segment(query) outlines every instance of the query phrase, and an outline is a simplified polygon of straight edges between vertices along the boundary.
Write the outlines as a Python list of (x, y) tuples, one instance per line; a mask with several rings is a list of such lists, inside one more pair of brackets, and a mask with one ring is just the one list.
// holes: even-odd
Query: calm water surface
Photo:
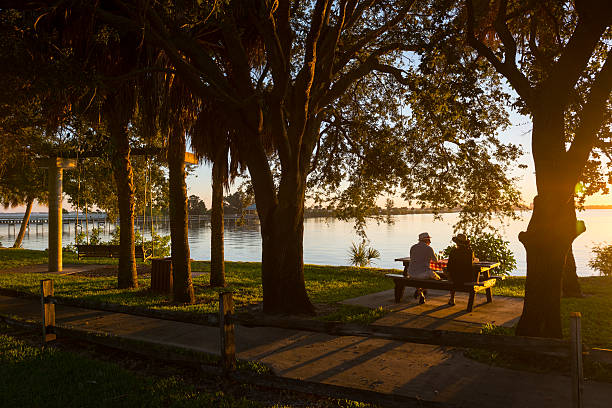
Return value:
[[(410, 246), (417, 241), (418, 233), (426, 231), (432, 236), (432, 246), (436, 251), (440, 251), (450, 244), (453, 233), (452, 225), (457, 220), (457, 214), (445, 214), (442, 220), (435, 220), (432, 214), (395, 215), (393, 224), (378, 224), (372, 221), (367, 224), (367, 233), (371, 246), (379, 250), (382, 258), (375, 260), (374, 266), (388, 268), (400, 268), (401, 264), (393, 258), (408, 256)], [(348, 250), (352, 242), (358, 243), (360, 239), (355, 232), (352, 223), (329, 219), (305, 219), (304, 238), (304, 263), (327, 265), (348, 265)], [(585, 276), (596, 274), (588, 265), (593, 244), (605, 242), (612, 244), (612, 210), (588, 210), (578, 214), (578, 218), (586, 221), (587, 231), (574, 241), (574, 250), (579, 276)], [(261, 261), (261, 241), (258, 224), (237, 227), (226, 223), (225, 236), (225, 256), (227, 260), (240, 261)], [(517, 260), (516, 275), (524, 275), (526, 271), (525, 252), (517, 237), (519, 232), (525, 229), (529, 220), (530, 212), (525, 212), (522, 220), (512, 222), (503, 228), (503, 236), (508, 240)], [(210, 228), (208, 224), (198, 228), (191, 228), (189, 234), (191, 258), (201, 260), (210, 260)], [(23, 247), (30, 249), (47, 249), (47, 226), (39, 227), (38, 235), (33, 224), (31, 230), (24, 240)], [(10, 235), (8, 225), (0, 225), (0, 242), (9, 247), (15, 239), (11, 228)], [(74, 241), (74, 226), (64, 225), (64, 246)], [(169, 235), (169, 229), (159, 228), (160, 233)]]

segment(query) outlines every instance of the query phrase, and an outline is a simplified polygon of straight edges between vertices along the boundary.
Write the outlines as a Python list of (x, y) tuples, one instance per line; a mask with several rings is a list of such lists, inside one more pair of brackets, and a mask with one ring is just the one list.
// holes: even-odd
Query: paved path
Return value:
[[(356, 337), (341, 337), (272, 328), (247, 328), (236, 326), (236, 341), (239, 358), (257, 360), (271, 366), (276, 373), (283, 376), (402, 395), (472, 407), (567, 407), (571, 405), (570, 380), (568, 376), (530, 373), (488, 366), (465, 358), (459, 349)], [(476, 331), (483, 321), (495, 320), (496, 324), (512, 324), (520, 313), (521, 299), (494, 297), (494, 304), (484, 304), (484, 295), (477, 297), (473, 313), (465, 312), (466, 297), (458, 297), (457, 306), (451, 307), (445, 305), (447, 298), (445, 293), (431, 291), (426, 304), (418, 306), (412, 298), (398, 305), (393, 304), (393, 290), (349, 300), (345, 303), (390, 307), (394, 311), (376, 323), (383, 324), (471, 331)], [(80, 329), (102, 331), (129, 338), (190, 348), (211, 353), (218, 353), (218, 330), (214, 328), (117, 313), (111, 313), (57, 305), (57, 323)], [(25, 318), (38, 320), (40, 316), (39, 303), (33, 300), (0, 296), (0, 314), (18, 315)], [(585, 386), (585, 407), (610, 408), (612, 399), (612, 384), (587, 382)]]

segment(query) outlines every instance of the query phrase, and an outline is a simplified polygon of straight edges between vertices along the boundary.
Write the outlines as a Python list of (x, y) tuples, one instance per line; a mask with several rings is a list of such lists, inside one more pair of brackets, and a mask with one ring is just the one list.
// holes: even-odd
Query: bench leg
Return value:
[(487, 303), (491, 303), (492, 301), (492, 288), (487, 288), (486, 291)]
[(405, 287), (404, 285), (398, 282), (396, 282), (395, 285), (395, 303), (400, 303), (403, 296), (404, 291)]
[(473, 290), (469, 292), (469, 297), (467, 309), (468, 312), (472, 312), (474, 301), (475, 295), (475, 291)]

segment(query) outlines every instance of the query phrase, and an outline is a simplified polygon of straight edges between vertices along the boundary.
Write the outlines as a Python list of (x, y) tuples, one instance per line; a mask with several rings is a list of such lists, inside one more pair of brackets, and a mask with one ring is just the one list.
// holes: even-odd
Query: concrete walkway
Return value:
[[(492, 407), (571, 407), (570, 378), (563, 375), (539, 374), (488, 366), (465, 358), (461, 350), (451, 348), (356, 337), (341, 337), (272, 328), (247, 328), (236, 326), (236, 343), (239, 358), (260, 361), (270, 366), (277, 374), (282, 376), (402, 395), (463, 406)], [(489, 321), (499, 325), (513, 325), (522, 307), (521, 299), (494, 297), (493, 304), (486, 304), (484, 295), (477, 296), (473, 313), (465, 312), (467, 297), (458, 296), (456, 307), (446, 305), (447, 293), (430, 291), (427, 303), (419, 305), (410, 297), (399, 304), (393, 304), (393, 290), (349, 300), (344, 303), (387, 307), (392, 311), (376, 323), (382, 324), (468, 331), (477, 331), (483, 322)], [(56, 305), (57, 323), (78, 329), (102, 331), (133, 339), (184, 347), (218, 354), (219, 332), (214, 328), (130, 315)], [(15, 315), (34, 320), (40, 320), (40, 305), (36, 300), (0, 296), (0, 315)], [(585, 407), (609, 408), (612, 400), (612, 384), (587, 381), (585, 385)]]

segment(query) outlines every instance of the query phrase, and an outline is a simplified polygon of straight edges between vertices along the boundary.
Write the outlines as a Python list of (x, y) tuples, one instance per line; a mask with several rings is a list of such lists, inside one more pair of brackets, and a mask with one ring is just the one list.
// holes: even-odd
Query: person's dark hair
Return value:
[(465, 234), (464, 234), (461, 233), (456, 236), (452, 238), (452, 241), (456, 243), (459, 246), (463, 246), (470, 247), (470, 243)]

